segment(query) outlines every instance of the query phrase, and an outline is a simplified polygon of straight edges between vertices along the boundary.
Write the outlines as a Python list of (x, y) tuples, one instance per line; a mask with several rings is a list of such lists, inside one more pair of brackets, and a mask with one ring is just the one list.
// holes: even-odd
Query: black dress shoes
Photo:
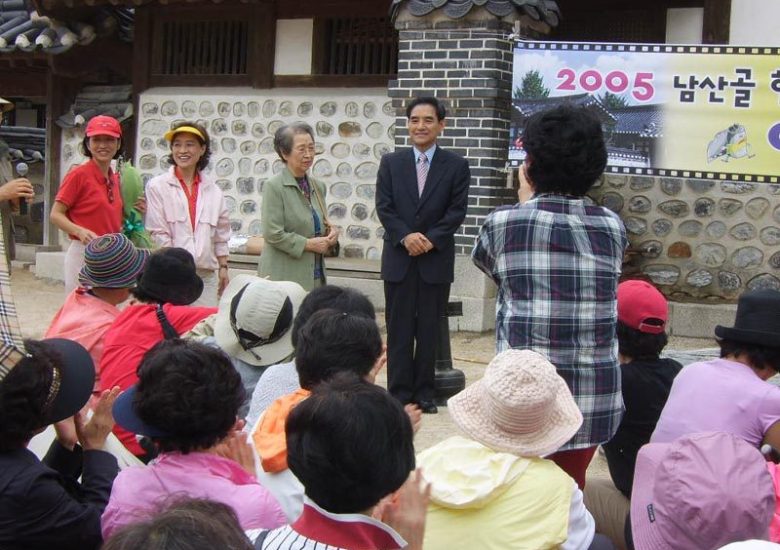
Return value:
[(427, 414), (434, 414), (438, 413), (438, 409), (436, 405), (433, 401), (421, 401), (417, 403), (422, 413)]

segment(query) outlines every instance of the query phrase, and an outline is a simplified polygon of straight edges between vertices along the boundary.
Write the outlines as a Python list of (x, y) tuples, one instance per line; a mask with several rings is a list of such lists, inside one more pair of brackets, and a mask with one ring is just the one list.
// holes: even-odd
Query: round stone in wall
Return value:
[(168, 129), (168, 125), (165, 121), (158, 119), (148, 119), (142, 123), (141, 128), (141, 134), (146, 135), (157, 137), (163, 135)]
[(243, 117), (246, 111), (246, 107), (244, 103), (242, 102), (236, 102), (233, 104), (232, 113), (233, 111), (233, 116), (238, 118)]
[(681, 241), (677, 241), (668, 247), (667, 254), (669, 258), (683, 258), (681, 259), (690, 258), (692, 255), (691, 248), (689, 244)]
[(364, 258), (364, 250), (362, 246), (354, 244), (350, 244), (343, 247), (343, 256), (346, 258), (351, 258), (360, 259)]
[(623, 188), (626, 184), (628, 180), (626, 176), (613, 175), (605, 175), (605, 179), (608, 184), (612, 187), (618, 189)]
[(350, 164), (346, 162), (342, 162), (337, 166), (336, 173), (337, 177), (343, 178), (348, 177), (352, 175), (352, 168)]
[(350, 152), (350, 148), (348, 144), (341, 142), (337, 142), (331, 146), (331, 155), (338, 159), (343, 159), (347, 157)]
[(721, 182), (721, 190), (724, 192), (734, 194), (742, 194), (751, 193), (757, 189), (757, 185), (753, 183), (739, 182)]
[(374, 157), (378, 160), (382, 160), (381, 159), (384, 155), (392, 151), (391, 147), (385, 143), (378, 143), (373, 146)]
[(736, 213), (742, 208), (743, 204), (740, 200), (732, 199), (725, 198), (718, 201), (718, 206), (720, 213), (724, 216), (728, 217), (732, 216)]
[(338, 125), (338, 131), (339, 135), (343, 138), (351, 138), (360, 137), (362, 134), (362, 128), (359, 122), (344, 122)]
[(780, 269), (780, 252), (776, 252), (768, 259), (768, 263), (772, 268), (776, 269)]
[(603, 194), (600, 201), (601, 205), (607, 208), (613, 212), (618, 213), (622, 211), (624, 204), (624, 199), (620, 194), (612, 192), (608, 192)]
[(358, 225), (348, 225), (346, 232), (347, 237), (354, 240), (366, 240), (370, 239), (371, 233), (369, 228), (364, 226)]
[(222, 158), (217, 162), (215, 171), (216, 171), (217, 176), (221, 178), (229, 176), (234, 172), (235, 166), (233, 161), (229, 158)]
[(262, 220), (256, 219), (251, 221), (248, 227), (248, 234), (252, 236), (262, 236)]
[(663, 218), (659, 218), (652, 222), (651, 227), (654, 234), (659, 237), (663, 237), (667, 235), (672, 231), (673, 225), (671, 221)]
[(377, 111), (377, 107), (375, 103), (371, 102), (366, 102), (363, 106), (363, 116), (370, 119), (375, 117)]
[(766, 188), (772, 195), (776, 195), (780, 194), (780, 184), (767, 184)]
[(660, 184), (661, 190), (666, 194), (672, 196), (679, 194), (682, 188), (682, 181), (678, 178), (660, 178)]
[(214, 114), (215, 110), (214, 105), (209, 101), (202, 101), (199, 105), (199, 112), (198, 110), (200, 116), (205, 118), (210, 117)]
[(260, 141), (258, 148), (258, 154), (266, 154), (273, 153), (274, 151), (273, 138), (269, 136)]
[(292, 101), (286, 100), (280, 103), (279, 107), (278, 112), (280, 116), (287, 117), (292, 116), (293, 112), (293, 105)]
[(252, 200), (246, 200), (241, 202), (240, 209), (241, 214), (246, 215), (252, 215), (256, 213), (258, 209), (256, 201)]
[(744, 222), (745, 223), (740, 223), (733, 226), (730, 231), (729, 234), (734, 238), (741, 241), (746, 241), (755, 238), (756, 234), (756, 228), (752, 224)]
[(694, 203), (694, 214), (698, 217), (711, 217), (715, 208), (715, 201), (709, 198), (698, 198)]
[(320, 121), (315, 124), (316, 132), (317, 136), (321, 138), (325, 138), (329, 137), (333, 134), (334, 128), (330, 123), (324, 121)]
[(390, 117), (394, 117), (395, 115), (396, 114), (391, 101), (388, 101), (383, 104), (382, 109), (383, 113), (387, 116)]
[(701, 194), (710, 191), (716, 183), (710, 180), (696, 179), (687, 179), (686, 184), (690, 190), (697, 194)]
[(602, 174), (593, 184), (591, 187), (591, 191), (592, 190), (598, 189), (603, 186), (604, 182), (604, 175)]
[(384, 127), (378, 122), (373, 122), (366, 127), (366, 134), (373, 139), (379, 139), (383, 135), (384, 131)]
[(347, 208), (345, 204), (341, 203), (333, 203), (328, 206), (328, 217), (334, 219), (345, 219), (347, 212)]
[(262, 114), (265, 119), (269, 118), (276, 113), (276, 104), (274, 100), (268, 99), (263, 103), (262, 110)]
[(179, 109), (177, 103), (173, 101), (165, 101), (161, 106), (160, 111), (163, 116), (167, 116), (169, 117), (178, 115)]
[(273, 174), (277, 174), (281, 173), (284, 168), (284, 163), (280, 160), (278, 159), (273, 162), (272, 167), (272, 172)]
[(298, 106), (297, 111), (298, 116), (303, 117), (308, 117), (312, 113), (314, 108), (312, 103), (308, 101), (304, 101)]
[(230, 219), (229, 221), (231, 230), (232, 232), (237, 233), (241, 231), (243, 225), (243, 221), (239, 219)]
[(185, 125), (183, 124), (187, 122), (185, 119), (175, 119), (171, 122), (170, 126), (171, 128), (180, 126)]
[(221, 118), (216, 119), (212, 120), (211, 125), (210, 132), (213, 136), (217, 136), (225, 134), (228, 130), (228, 126), (225, 120)]
[(726, 234), (727, 230), (726, 224), (720, 221), (714, 221), (707, 225), (706, 230), (707, 236), (714, 239), (718, 239), (722, 237)]
[(734, 252), (731, 257), (731, 262), (736, 268), (744, 269), (761, 266), (764, 257), (762, 251), (757, 248), (751, 246), (747, 246), (739, 249)]
[(762, 290), (780, 290), (780, 279), (768, 273), (764, 273), (752, 278), (747, 284), (747, 289), (751, 291)]
[(345, 113), (347, 117), (353, 118), (358, 116), (359, 112), (359, 105), (355, 102), (352, 101), (345, 104)]
[(252, 125), (251, 134), (256, 138), (260, 138), (264, 136), (265, 134), (265, 128), (262, 123), (257, 122)]
[(377, 163), (371, 162), (365, 162), (357, 166), (355, 170), (355, 174), (359, 179), (368, 180), (375, 180), (377, 175), (378, 167)]
[(159, 111), (159, 106), (155, 103), (148, 102), (143, 104), (141, 109), (144, 116), (156, 115)]
[(272, 136), (274, 136), (277, 130), (283, 126), (284, 126), (284, 122), (283, 122), (279, 120), (274, 120), (269, 123), (267, 129), (268, 129), (268, 133)]
[(630, 179), (630, 185), (631, 189), (637, 191), (642, 190), (646, 190), (652, 188), (654, 183), (654, 179), (650, 177), (642, 176), (632, 176)]
[(647, 232), (647, 225), (646, 221), (640, 218), (631, 216), (624, 219), (625, 228), (628, 233), (635, 235), (641, 235)]
[(658, 258), (661, 254), (663, 250), (663, 246), (661, 242), (656, 240), (650, 240), (640, 243), (638, 246), (639, 253), (645, 258)]
[(159, 137), (155, 142), (158, 149), (167, 152), (170, 150), (170, 144), (163, 137)]
[(216, 179), (216, 184), (221, 190), (226, 191), (230, 190), (233, 188), (233, 184), (231, 180), (227, 179), (218, 179), (217, 181)]
[(393, 142), (395, 138), (395, 127), (392, 125), (388, 127), (387, 132), (387, 136), (390, 141)]
[(369, 200), (374, 200), (375, 196), (375, 184), (362, 184), (357, 186), (355, 191), (357, 196), (362, 199)]
[(242, 136), (247, 134), (247, 128), (245, 120), (234, 120), (231, 125), (231, 127), (233, 134), (238, 136)]
[(187, 100), (182, 103), (181, 112), (182, 116), (189, 118), (194, 117), (197, 113), (197, 106), (193, 100)]
[(365, 160), (371, 156), (371, 148), (366, 144), (361, 142), (353, 145), (352, 149), (352, 153), (354, 157), (360, 160)]
[(162, 156), (159, 160), (159, 166), (160, 170), (164, 172), (168, 170), (170, 166), (167, 160), (167, 158), (163, 157)]
[(630, 212), (639, 214), (646, 213), (650, 211), (652, 206), (650, 199), (645, 196), (638, 195), (630, 198), (628, 208)]
[[(385, 234), (385, 230), (384, 227), (380, 226), (375, 230), (375, 234), (377, 239), (383, 239)], [(373, 218), (373, 213), (372, 215), (372, 220)]]
[(243, 141), (240, 145), (240, 151), (242, 155), (250, 155), (254, 154), (257, 149), (257, 142), (246, 140), (248, 141)]
[(718, 283), (721, 289), (728, 292), (733, 292), (738, 290), (741, 288), (742, 284), (741, 278), (735, 273), (727, 271), (720, 271), (718, 274)]
[(333, 116), (337, 110), (337, 105), (334, 101), (329, 101), (324, 103), (320, 107), (320, 113), (322, 116), (329, 117)]
[(697, 237), (701, 232), (703, 227), (702, 223), (696, 220), (686, 220), (680, 224), (678, 228), (678, 232), (681, 236), (688, 237)]
[(236, 151), (236, 140), (231, 137), (225, 137), (220, 140), (222, 150), (226, 153), (230, 154)]
[(255, 189), (255, 182), (254, 178), (250, 177), (239, 177), (236, 181), (236, 187), (238, 193), (244, 195), (248, 195), (253, 193)]
[(762, 197), (752, 199), (746, 203), (745, 207), (745, 211), (750, 218), (754, 220), (757, 220), (763, 216), (769, 208), (770, 204), (768, 200)]
[(349, 198), (352, 194), (352, 187), (349, 183), (343, 182), (338, 182), (330, 185), (330, 196), (337, 199), (343, 200)]
[(251, 118), (255, 118), (259, 117), (260, 113), (260, 106), (258, 102), (254, 101), (247, 102), (247, 115)]
[(695, 257), (700, 263), (709, 267), (718, 267), (724, 264), (727, 257), (727, 251), (724, 245), (716, 243), (704, 243), (695, 248)]
[(267, 172), (269, 167), (269, 163), (267, 159), (261, 159), (256, 161), (253, 168), (253, 173), (256, 175), (261, 175)]
[(247, 176), (251, 174), (252, 168), (252, 161), (248, 157), (244, 157), (239, 160), (238, 164), (239, 170), (239, 174), (243, 176)]
[(139, 160), (139, 168), (143, 170), (154, 170), (157, 165), (157, 159), (156, 155), (150, 154), (142, 155)]
[(379, 249), (375, 247), (369, 247), (367, 251), (366, 252), (366, 258), (370, 260), (379, 260), (381, 257), (381, 253)]
[(695, 288), (702, 288), (708, 286), (713, 282), (714, 278), (713, 274), (709, 271), (704, 269), (698, 269), (689, 273), (685, 279), (687, 284)]
[(354, 220), (360, 222), (364, 221), (369, 215), (369, 211), (366, 205), (362, 203), (358, 203), (352, 206), (351, 215)]
[(143, 173), (141, 177), (144, 185), (147, 185), (149, 182), (154, 176), (153, 174)]
[(663, 264), (655, 264), (644, 267), (643, 271), (652, 281), (655, 285), (675, 285), (680, 276), (680, 270), (676, 266)]
[(780, 242), (780, 228), (773, 226), (763, 228), (760, 232), (760, 239), (763, 244), (769, 246), (777, 246)]
[(219, 102), (217, 105), (217, 114), (221, 117), (228, 117), (231, 112), (231, 104), (227, 102)]
[(231, 214), (235, 212), (237, 207), (236, 200), (232, 197), (228, 195), (224, 197), (225, 201), (225, 203), (228, 213)]
[(312, 173), (315, 177), (319, 178), (323, 178), (330, 177), (333, 173), (333, 168), (331, 163), (326, 159), (321, 159), (316, 161), (312, 169)]
[(320, 155), (324, 153), (325, 151), (325, 147), (323, 143), (318, 141), (314, 144), (315, 151), (315, 155)]
[(685, 217), (690, 211), (688, 204), (680, 200), (669, 200), (658, 205), (658, 209), (668, 215), (674, 218), (678, 218)]
[(148, 137), (143, 137), (140, 143), (140, 146), (143, 151), (144, 150), (148, 151), (153, 150), (155, 145), (154, 140)]

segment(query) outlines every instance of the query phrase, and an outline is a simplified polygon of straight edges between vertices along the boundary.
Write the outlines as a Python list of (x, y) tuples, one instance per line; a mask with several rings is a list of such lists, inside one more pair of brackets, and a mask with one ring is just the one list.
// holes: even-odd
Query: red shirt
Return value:
[[(120, 233), (122, 229), (123, 211), (123, 205), (118, 174), (110, 170), (108, 179), (104, 177), (95, 161), (91, 159), (85, 163), (71, 170), (64, 178), (59, 189), (55, 200), (60, 202), (68, 207), (67, 216), (70, 221), (93, 232), (98, 236), (110, 233)], [(70, 235), (70, 239), (77, 240), (74, 235)], [(113, 197), (113, 201), (108, 200)]]
[(193, 178), (192, 187), (192, 192), (190, 193), (189, 189), (178, 167), (174, 167), (174, 174), (178, 180), (188, 201), (188, 204), (190, 219), (193, 231), (195, 230), (197, 201), (200, 181), (199, 172), (196, 171)]
[[(137, 382), (136, 371), (145, 353), (165, 338), (156, 315), (156, 305), (148, 304), (135, 304), (126, 308), (117, 318), (105, 334), (103, 355), (99, 367), (99, 374), (101, 391), (118, 385), (123, 391)], [(179, 334), (189, 331), (204, 318), (217, 312), (217, 308), (184, 306), (165, 304), (163, 309), (169, 321)], [(141, 455), (145, 452), (136, 441), (135, 435), (115, 425), (113, 432), (134, 455)]]

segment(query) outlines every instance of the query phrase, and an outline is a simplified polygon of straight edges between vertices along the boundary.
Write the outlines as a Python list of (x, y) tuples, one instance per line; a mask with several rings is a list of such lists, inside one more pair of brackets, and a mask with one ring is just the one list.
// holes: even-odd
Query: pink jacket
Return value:
[(160, 247), (180, 247), (189, 251), (194, 257), (197, 268), (202, 269), (215, 270), (219, 267), (217, 256), (228, 256), (228, 242), (231, 231), (227, 208), (222, 191), (210, 177), (201, 172), (197, 203), (195, 230), (193, 231), (189, 216), (189, 209), (187, 199), (172, 166), (168, 172), (150, 180), (146, 188), (147, 211), (145, 221), (145, 226)]
[(243, 529), (273, 529), (288, 522), (275, 498), (235, 461), (212, 454), (196, 452), (185, 454), (172, 452), (162, 454), (147, 466), (132, 467), (122, 470), (114, 481), (109, 501), (101, 519), (103, 538), (107, 538), (120, 528), (131, 523), (150, 518), (174, 495), (209, 499), (223, 503), (233, 508)]

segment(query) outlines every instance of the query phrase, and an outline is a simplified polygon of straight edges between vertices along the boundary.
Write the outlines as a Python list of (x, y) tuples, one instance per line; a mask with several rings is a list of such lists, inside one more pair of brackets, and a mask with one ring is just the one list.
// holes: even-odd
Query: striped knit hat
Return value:
[(90, 288), (111, 288), (118, 289), (135, 287), (138, 276), (143, 270), (146, 261), (149, 256), (149, 251), (144, 249), (138, 249), (122, 234), (107, 234), (93, 240), (86, 246), (85, 255), (85, 264), (79, 275), (79, 281), (82, 286)]

